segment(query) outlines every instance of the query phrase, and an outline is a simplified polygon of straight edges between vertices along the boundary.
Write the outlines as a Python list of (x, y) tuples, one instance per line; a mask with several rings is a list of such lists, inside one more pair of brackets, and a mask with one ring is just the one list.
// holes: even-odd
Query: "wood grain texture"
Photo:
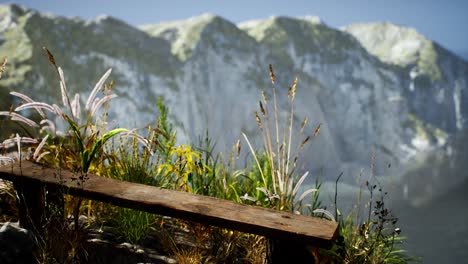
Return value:
[(70, 194), (113, 204), (119, 206), (135, 209), (157, 214), (170, 216), (216, 226), (265, 236), (274, 239), (287, 240), (317, 246), (327, 246), (336, 238), (338, 231), (337, 223), (319, 218), (293, 214), (285, 212), (237, 203), (230, 201), (204, 196), (182, 192), (163, 189), (151, 186), (121, 181), (89, 174), (85, 183), (78, 185), (75, 179), (79, 176), (67, 171), (45, 167), (28, 161), (24, 161), (6, 166), (0, 166), (0, 177), (14, 182), (19, 176), (24, 180), (55, 186), (66, 186), (65, 191)]

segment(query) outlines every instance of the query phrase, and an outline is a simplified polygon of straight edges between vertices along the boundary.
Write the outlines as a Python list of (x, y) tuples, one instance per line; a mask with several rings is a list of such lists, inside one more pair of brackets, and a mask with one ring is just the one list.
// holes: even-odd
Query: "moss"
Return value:
[(408, 112), (407, 118), (402, 126), (406, 128), (407, 127), (415, 131), (416, 135), (417, 136), (423, 139), (424, 139), (428, 140), (429, 138), (428, 132), (426, 130), (423, 121), (418, 118), (415, 114), (409, 113)]
[(418, 62), (418, 67), (421, 72), (422, 73), (429, 76), (429, 77), (432, 81), (436, 81), (441, 80), (442, 76), (442, 74), (437, 62), (438, 62), (438, 54), (432, 42), (428, 42), (422, 49), (420, 52), (420, 58)]
[[(171, 57), (169, 44), (162, 40), (155, 38), (151, 38), (145, 34), (136, 30), (121, 22), (110, 19), (105, 21), (101, 21), (99, 25), (94, 23), (88, 23), (78, 20), (77, 21), (61, 18), (50, 19), (34, 14), (29, 19), (24, 28), (33, 43), (39, 46), (46, 46), (59, 58), (63, 59), (62, 66), (76, 67), (77, 63), (73, 59), (73, 54), (89, 54), (93, 52), (106, 55), (135, 65), (138, 61), (138, 71), (142, 72), (154, 73), (161, 76), (172, 77), (172, 72), (171, 61)], [(87, 64), (86, 69), (96, 71)], [(153, 49), (152, 46), (158, 46), (158, 49)], [(147, 42), (150, 44), (142, 45)]]
[(446, 132), (441, 129), (430, 124), (426, 123), (420, 119), (413, 113), (408, 113), (406, 120), (402, 124), (403, 128), (408, 128), (412, 130), (416, 133), (416, 136), (422, 139), (427, 140), (431, 142), (434, 142), (446, 139), (448, 136), (447, 132)]
[(27, 62), (32, 58), (32, 46), (31, 42), (23, 28), (26, 23), (29, 16), (25, 15), (17, 19), (17, 26), (9, 29), (4, 32), (3, 40), (5, 40), (0, 47), (0, 58), (8, 57), (7, 69), (1, 81), (0, 79), (0, 84), (8, 87), (13, 86), (18, 86), (25, 80), (24, 76), (33, 69)]
[(344, 34), (340, 31), (330, 28), (326, 25), (310, 22), (312, 21), (283, 17), (276, 17), (260, 22), (254, 26), (245, 29), (249, 34), (258, 41), (264, 44), (271, 50), (274, 57), (282, 64), (286, 60), (286, 67), (290, 64), (291, 59), (285, 49), (291, 43), (297, 56), (304, 56), (308, 54), (320, 54), (322, 63), (336, 64), (340, 63), (347, 58), (347, 51), (357, 44), (350, 36)]
[(230, 51), (234, 50), (238, 53), (250, 53), (254, 46), (256, 42), (249, 35), (242, 31), (235, 25), (228, 21), (222, 18), (218, 17), (214, 17), (211, 22), (205, 28), (202, 33), (201, 37), (201, 41), (204, 46), (208, 46), (216, 51), (220, 53), (230, 53)]
[(198, 43), (199, 39), (200, 39), (201, 31), (204, 29), (205, 25), (204, 23), (198, 23), (200, 24), (196, 24), (189, 29), (191, 30), (185, 30), (186, 34), (180, 37), (185, 41), (180, 41), (173, 45), (171, 50), (173, 54), (175, 54), (181, 61), (185, 61), (192, 56), (193, 49), (196, 43)]
[(32, 45), (25, 33), (21, 28), (17, 27), (4, 32), (4, 37), (5, 41), (2, 46), (2, 50), (0, 52), (0, 56), (5, 56), (14, 58), (16, 61), (21, 62), (28, 60), (31, 56), (31, 49)]
[(399, 66), (405, 69), (409, 67), (417, 66), (421, 74), (429, 77), (431, 81), (439, 81), (442, 77), (442, 73), (438, 63), (438, 56), (439, 52), (436, 48), (436, 44), (428, 40), (414, 29), (399, 26), (388, 23), (369, 23), (367, 24), (358, 24), (348, 27), (347, 31), (354, 35), (371, 54), (378, 57), (381, 61)]
[(185, 61), (193, 56), (193, 52), (200, 44), (204, 47), (209, 47), (213, 50), (218, 51), (222, 51), (226, 53), (232, 50), (249, 52), (255, 43), (253, 39), (230, 22), (220, 17), (211, 15), (203, 15), (192, 20), (178, 24), (173, 24), (157, 25), (144, 29), (152, 35), (164, 35), (164, 32), (172, 31), (177, 32), (177, 37), (171, 40), (172, 44), (171, 52), (181, 61)]

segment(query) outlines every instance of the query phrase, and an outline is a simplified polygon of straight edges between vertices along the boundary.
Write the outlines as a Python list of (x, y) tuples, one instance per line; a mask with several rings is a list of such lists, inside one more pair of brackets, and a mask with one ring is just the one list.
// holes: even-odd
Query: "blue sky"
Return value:
[[(320, 17), (329, 25), (336, 27), (347, 25), (354, 22), (365, 22), (386, 21), (415, 28), (424, 35), (445, 47), (468, 58), (468, 0), (326, 0), (319, 1), (311, 0), (290, 0), (286, 1), (262, 0), (239, 0), (235, 1), (211, 0), (186, 1), (180, 0), (163, 1), (157, 0), (135, 0), (131, 1), (117, 0), (76, 0), (72, 1), (60, 0), (22, 0), (13, 2), (42, 11), (64, 16), (78, 16), (89, 20), (101, 14), (108, 14), (123, 20), (132, 25), (138, 25), (186, 18), (204, 13), (211, 13), (219, 15), (235, 23), (252, 19), (264, 18), (274, 15), (301, 16), (308, 15), (316, 15)], [(12, 1), (0, 1), (4, 3)]]

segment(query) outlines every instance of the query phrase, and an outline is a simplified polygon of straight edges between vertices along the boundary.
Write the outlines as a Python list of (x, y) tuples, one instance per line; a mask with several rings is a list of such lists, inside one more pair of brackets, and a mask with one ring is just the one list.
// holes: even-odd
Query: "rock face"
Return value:
[[(143, 127), (156, 119), (156, 98), (162, 96), (169, 107), (181, 142), (195, 141), (206, 129), (217, 143), (218, 150), (228, 151), (244, 131), (254, 142), (258, 139), (255, 118), (251, 111), (257, 107), (262, 89), (271, 97), (271, 84), (268, 77), (268, 65), (273, 64), (277, 73), (280, 116), (285, 116), (289, 108), (286, 100), (287, 88), (297, 76), (299, 81), (295, 117), (297, 128), (305, 116), (309, 116), (308, 134), (312, 134), (316, 125), (322, 122), (322, 130), (306, 153), (306, 169), (314, 170), (325, 169), (325, 175), (333, 178), (343, 170), (351, 183), (362, 168), (368, 168), (373, 156), (377, 174), (401, 175), (406, 165), (419, 154), (443, 148), (447, 141), (468, 126), (468, 63), (421, 35), (416, 30), (385, 23), (352, 25), (340, 30), (329, 27), (317, 18), (311, 17), (300, 18), (276, 17), (236, 25), (218, 16), (204, 15), (185, 20), (144, 26), (135, 28), (115, 18), (104, 16), (91, 21), (47, 15), (15, 5), (2, 5), (0, 9), (0, 57), (7, 56), (9, 60), (7, 71), (0, 81), (0, 95), (6, 99), (10, 90), (25, 92), (38, 101), (60, 102), (58, 81), (41, 48), (45, 46), (54, 53), (58, 65), (63, 67), (69, 91), (82, 94), (82, 104), (94, 84), (107, 68), (113, 67), (112, 79), (116, 82), (115, 93), (120, 96), (111, 103), (110, 113), (118, 126)], [(385, 170), (391, 162), (392, 172)]]
[(451, 134), (467, 127), (467, 116), (466, 118), (468, 97), (466, 89), (467, 81), (463, 76), (467, 71), (467, 63), (446, 50), (439, 45), (425, 38), (414, 29), (401, 27), (387, 23), (375, 23), (373, 24), (354, 24), (344, 29), (357, 38), (368, 51), (379, 58), (383, 62), (395, 65), (404, 69), (409, 73), (410, 81), (408, 92), (405, 96), (409, 104), (409, 110), (427, 123), (432, 124)]

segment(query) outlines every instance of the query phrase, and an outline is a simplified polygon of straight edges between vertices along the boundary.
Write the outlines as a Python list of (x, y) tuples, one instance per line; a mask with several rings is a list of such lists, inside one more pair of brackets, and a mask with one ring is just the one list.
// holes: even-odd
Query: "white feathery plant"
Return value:
[[(132, 136), (136, 137), (140, 143), (149, 148), (148, 141), (134, 131), (124, 128), (116, 128), (109, 131), (102, 131), (93, 120), (96, 113), (112, 99), (118, 96), (114, 94), (103, 94), (102, 98), (97, 97), (111, 73), (112, 69), (107, 70), (95, 85), (86, 102), (85, 109), (86, 118), (83, 123), (81, 118), (82, 114), (79, 94), (76, 94), (71, 102), (66, 85), (63, 70), (57, 65), (53, 56), (48, 49), (44, 48), (50, 62), (58, 74), (60, 86), (63, 108), (55, 104), (51, 104), (35, 101), (28, 96), (18, 92), (11, 92), (10, 94), (23, 100), (25, 102), (11, 111), (0, 111), (0, 116), (7, 116), (12, 121), (26, 125), (31, 128), (40, 128), (39, 134), (46, 134), (40, 141), (31, 138), (21, 137), (17, 136), (19, 143), (25, 143), (37, 145), (33, 154), (31, 158), (37, 162), (44, 158), (46, 155), (51, 154), (51, 146), (47, 147), (49, 142), (55, 138), (70, 139), (76, 143), (77, 150), (79, 153), (80, 164), (79, 169), (81, 173), (87, 173), (90, 167), (92, 162), (105, 143), (110, 139), (119, 134), (127, 137)], [(39, 124), (18, 112), (31, 109), (36, 111), (41, 118)], [(57, 126), (55, 122), (58, 116), (58, 120), (66, 121), (69, 128), (66, 133), (56, 130)], [(12, 147), (15, 139), (8, 139), (0, 143), (0, 148), (6, 149)], [(0, 157), (0, 161), (12, 161), (12, 157)]]

